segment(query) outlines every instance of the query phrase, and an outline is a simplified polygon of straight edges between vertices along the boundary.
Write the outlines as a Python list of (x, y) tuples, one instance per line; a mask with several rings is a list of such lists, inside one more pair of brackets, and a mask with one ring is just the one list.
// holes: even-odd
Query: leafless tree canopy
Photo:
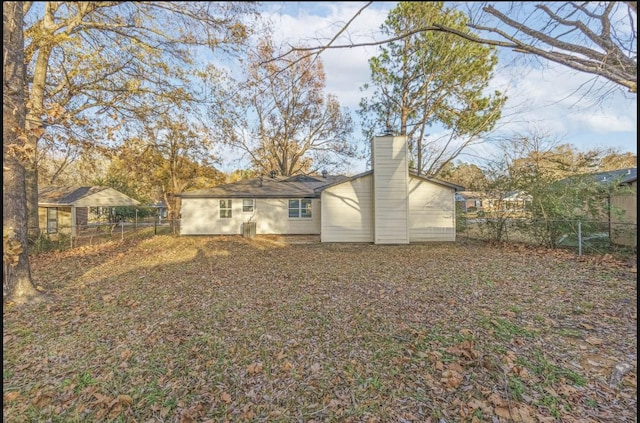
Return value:
[(335, 44), (339, 34), (343, 34), (363, 10), (374, 2), (368, 2), (338, 32), (328, 43), (310, 48), (294, 47), (289, 51), (305, 51), (312, 56), (328, 49), (350, 48), (384, 44), (423, 31), (441, 31), (451, 33), (475, 42), (510, 49), (516, 52), (532, 55), (590, 74), (604, 78), (633, 93), (637, 93), (637, 2), (547, 2), (481, 3), (471, 5), (478, 10), (468, 10), (471, 20), (468, 25), (477, 35), (466, 33), (438, 23), (415, 29), (407, 33), (374, 42)]

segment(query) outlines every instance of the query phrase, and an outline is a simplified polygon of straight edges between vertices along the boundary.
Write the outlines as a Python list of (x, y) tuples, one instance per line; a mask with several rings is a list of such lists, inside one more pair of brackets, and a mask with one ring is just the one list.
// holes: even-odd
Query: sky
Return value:
[[(603, 99), (602, 90), (613, 87), (593, 77), (556, 64), (528, 60), (517, 53), (498, 49), (499, 61), (490, 87), (506, 93), (509, 99), (503, 111), (503, 118), (498, 126), (499, 131), (524, 133), (532, 127), (542, 129), (563, 144), (570, 144), (581, 150), (597, 148), (612, 148), (622, 152), (637, 154), (637, 97), (617, 88)], [(331, 38), (366, 2), (264, 2), (262, 13), (272, 21), (276, 30), (274, 37), (284, 43), (318, 45)], [(359, 48), (328, 50), (321, 55), (326, 75), (326, 93), (336, 95), (342, 106), (350, 110), (356, 123), (359, 119), (355, 113), (361, 98), (365, 95), (360, 89), (370, 79), (368, 60), (379, 52), (375, 46)], [(355, 41), (372, 41), (389, 12), (397, 2), (373, 2), (350, 26), (348, 37)], [(460, 160), (473, 163), (496, 154), (497, 150), (489, 143), (484, 143), (460, 156)], [(346, 174), (356, 174), (366, 169), (366, 162), (358, 161), (349, 166)], [(358, 128), (352, 136), (361, 138)], [(591, 94), (583, 95), (588, 88)]]

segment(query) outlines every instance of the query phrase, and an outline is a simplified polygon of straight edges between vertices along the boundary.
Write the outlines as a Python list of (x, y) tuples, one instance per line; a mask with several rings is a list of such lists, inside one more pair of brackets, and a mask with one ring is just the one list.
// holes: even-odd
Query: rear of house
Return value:
[[(321, 200), (322, 217), (321, 226), (321, 242), (373, 242), (377, 244), (450, 241), (455, 241), (455, 202), (454, 198), (455, 186), (442, 182), (412, 174), (408, 177), (407, 192), (407, 209), (390, 207), (387, 213), (405, 214), (407, 218), (394, 225), (385, 225), (384, 219), (380, 225), (375, 225), (376, 219), (381, 219), (374, 214), (373, 172), (368, 172), (343, 182), (323, 189)], [(395, 204), (395, 200), (388, 203)]]
[(181, 193), (181, 235), (242, 235), (244, 224), (254, 224), (256, 234), (281, 234), (320, 235), (322, 242), (373, 242), (379, 244), (406, 244), (412, 242), (455, 241), (455, 204), (454, 193), (461, 187), (409, 172), (406, 137), (383, 136), (374, 138), (372, 148), (373, 170), (352, 177), (319, 175), (301, 175), (282, 177), (274, 175), (249, 179), (204, 190)]
[(254, 222), (257, 234), (320, 234), (320, 211), (319, 200), (315, 198), (256, 198), (230, 197), (196, 198), (182, 197), (180, 235), (237, 235), (242, 234), (244, 223)]
[(263, 234), (319, 235), (320, 231), (321, 211), (319, 195), (314, 190), (319, 187), (344, 179), (344, 176), (310, 175), (299, 175), (287, 177), (278, 176), (272, 173), (269, 177), (259, 177), (219, 186), (208, 189), (181, 193), (181, 216), (180, 235), (237, 235), (243, 233), (243, 225), (250, 222), (254, 224), (256, 233)]

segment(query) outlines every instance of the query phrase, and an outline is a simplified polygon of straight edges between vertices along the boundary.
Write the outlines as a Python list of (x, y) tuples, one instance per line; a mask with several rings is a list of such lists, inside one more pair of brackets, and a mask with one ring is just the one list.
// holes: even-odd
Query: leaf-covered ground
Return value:
[(301, 243), (275, 237), (240, 238), (159, 236), (39, 255), (32, 258), (32, 277), (52, 300), (41, 305), (3, 307), (3, 418), (4, 422), (50, 421), (203, 422), (207, 421), (292, 422), (637, 422), (637, 274), (634, 266), (603, 258), (591, 258), (522, 247), (493, 247), (475, 242), (397, 246)]

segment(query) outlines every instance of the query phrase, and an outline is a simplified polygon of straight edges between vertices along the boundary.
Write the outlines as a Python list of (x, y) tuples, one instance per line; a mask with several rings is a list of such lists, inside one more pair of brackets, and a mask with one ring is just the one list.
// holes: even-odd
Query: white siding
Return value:
[[(256, 221), (256, 234), (309, 234), (316, 235), (320, 234), (321, 208), (319, 199), (312, 199), (312, 219), (300, 218), (289, 218), (288, 199), (257, 199), (255, 214), (251, 221)], [(245, 213), (247, 219), (250, 214)]]
[(322, 211), (321, 242), (373, 242), (373, 221), (372, 176), (368, 175), (327, 188), (322, 192), (321, 203)]
[(409, 233), (411, 242), (444, 241), (455, 241), (455, 211), (454, 190), (450, 188), (418, 178), (411, 177), (409, 181), (409, 204), (410, 224)]
[(256, 223), (256, 234), (320, 234), (320, 201), (312, 198), (312, 219), (288, 218), (288, 199), (256, 199), (254, 214), (242, 212), (242, 198), (232, 198), (232, 218), (220, 218), (220, 198), (182, 198), (180, 235), (230, 235), (242, 233), (242, 223), (250, 220)]
[(374, 224), (374, 243), (379, 244), (405, 244), (409, 242), (408, 181), (408, 161), (406, 137), (402, 136), (395, 137), (391, 136), (374, 137), (372, 146), (373, 156), (373, 162)]

